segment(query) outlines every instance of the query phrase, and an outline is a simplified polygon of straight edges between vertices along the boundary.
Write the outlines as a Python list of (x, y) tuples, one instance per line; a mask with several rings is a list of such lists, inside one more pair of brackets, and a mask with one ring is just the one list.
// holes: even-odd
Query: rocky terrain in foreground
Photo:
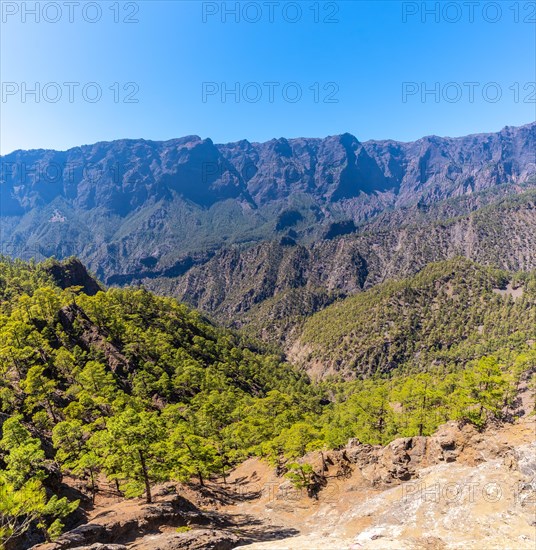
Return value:
[[(466, 547), (468, 528), (490, 548), (519, 547), (534, 542), (531, 515), (534, 461), (535, 290), (534, 274), (497, 271), (462, 258), (431, 264), (412, 279), (386, 283), (336, 304), (307, 321), (310, 346), (330, 342), (332, 355), (350, 368), (344, 350), (368, 350), (357, 363), (370, 366), (352, 379), (328, 377), (320, 383), (241, 334), (218, 327), (182, 303), (136, 288), (103, 290), (77, 259), (33, 263), (4, 259), (0, 263), (0, 398), (2, 402), (0, 453), (0, 509), (0, 544), (11, 550), (112, 549), (227, 548), (268, 543), (318, 549), (320, 539), (337, 546), (421, 543), (423, 524), (439, 542)], [(491, 502), (486, 491), (483, 507), (476, 501), (452, 500), (451, 486), (472, 487), (503, 482), (504, 499)], [(414, 484), (446, 484), (448, 502), (432, 500)], [(456, 535), (449, 534), (456, 505), (466, 523)], [(346, 340), (339, 339), (332, 329), (343, 330)]]
[[(155, 504), (148, 505), (135, 501), (114, 502), (113, 496), (93, 511), (89, 523), (63, 535), (53, 544), (36, 546), (33, 550), (126, 550), (211, 549), (224, 550), (242, 547), (254, 550), (315, 549), (405, 549), (438, 550), (471, 549), (478, 550), (533, 549), (536, 541), (536, 417), (526, 415), (516, 423), (493, 427), (481, 433), (469, 425), (462, 426), (454, 422), (443, 425), (433, 436), (400, 438), (383, 447), (364, 445), (352, 439), (342, 450), (308, 454), (305, 458), (328, 480), (315, 497), (295, 488), (289, 481), (277, 476), (274, 469), (260, 459), (249, 459), (233, 471), (226, 484), (212, 483), (202, 490), (184, 486), (162, 486)], [(530, 405), (526, 391), (523, 398), (528, 411)]]
[[(452, 425), (446, 425), (430, 438), (411, 438), (393, 441), (379, 457), (378, 461), (352, 473), (349, 481), (334, 483), (330, 498), (318, 502), (304, 521), (307, 526), (298, 536), (283, 541), (253, 544), (243, 548), (280, 550), (306, 548), (361, 549), (421, 549), (425, 550), (533, 548), (536, 540), (536, 483), (536, 448), (533, 422), (484, 435)], [(346, 451), (350, 457), (359, 457), (363, 451), (357, 446)]]

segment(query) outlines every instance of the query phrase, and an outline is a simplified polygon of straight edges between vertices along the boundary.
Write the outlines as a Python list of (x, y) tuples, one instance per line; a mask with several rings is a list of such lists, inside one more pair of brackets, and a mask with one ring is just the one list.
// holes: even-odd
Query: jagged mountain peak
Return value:
[[(215, 144), (211, 139), (193, 135), (166, 141), (122, 140), (85, 145), (65, 151), (20, 151), (1, 157), (0, 216), (2, 239), (13, 255), (29, 256), (28, 246), (44, 250), (49, 255), (78, 255), (103, 277), (130, 273), (143, 257), (155, 257), (159, 271), (166, 271), (187, 258), (234, 243), (250, 243), (274, 238), (288, 243), (321, 239), (334, 227), (352, 228), (381, 213), (418, 204), (424, 208), (446, 200), (473, 195), (500, 188), (512, 193), (536, 179), (536, 122), (521, 127), (504, 129), (500, 132), (456, 138), (430, 136), (414, 142), (378, 141), (361, 142), (349, 133), (320, 138), (277, 138), (261, 144), (244, 140), (227, 144)], [(279, 216), (286, 211), (296, 212), (292, 236), (277, 234)]]

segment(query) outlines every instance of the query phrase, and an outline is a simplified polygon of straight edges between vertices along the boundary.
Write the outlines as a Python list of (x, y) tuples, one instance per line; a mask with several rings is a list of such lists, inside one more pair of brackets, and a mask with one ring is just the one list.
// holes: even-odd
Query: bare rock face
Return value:
[(128, 548), (127, 547), (123, 545), (113, 544), (107, 544), (95, 543), (97, 544), (93, 544), (90, 546), (84, 546), (73, 549), (75, 550), (125, 550)]
[(105, 334), (91, 321), (82, 308), (75, 304), (71, 304), (62, 308), (59, 312), (58, 319), (63, 328), (82, 348), (87, 349), (91, 347), (95, 347), (102, 350), (111, 369), (118, 374), (125, 375), (130, 368), (128, 361), (118, 348), (108, 341)]
[[(463, 455), (463, 461), (472, 464), (477, 464), (487, 459), (503, 456), (509, 449), (506, 443), (489, 443), (471, 424), (462, 425), (454, 421), (441, 426), (433, 436), (416, 436), (397, 439), (385, 446), (362, 444), (353, 438), (342, 451), (334, 451), (330, 453), (331, 460), (335, 462), (347, 461), (359, 469), (365, 479), (374, 485), (396, 484), (415, 478), (421, 469), (439, 464), (459, 461)], [(530, 470), (530, 463), (526, 470)]]
[(239, 537), (231, 532), (221, 529), (211, 529), (197, 528), (190, 531), (180, 533), (174, 532), (151, 534), (142, 537), (138, 540), (128, 546), (120, 544), (109, 544), (97, 543), (86, 546), (79, 546), (71, 550), (127, 550), (128, 548), (139, 550), (231, 550), (244, 541)]
[[(373, 216), (418, 205), (421, 211), (447, 199), (479, 195), (482, 191), (502, 189), (507, 194), (535, 180), (536, 123), (517, 128), (507, 127), (499, 132), (456, 138), (426, 137), (410, 144), (387, 141), (361, 142), (349, 134), (323, 138), (275, 139), (265, 143), (238, 142), (218, 145), (194, 135), (162, 142), (126, 140), (82, 146), (62, 152), (49, 150), (17, 151), (0, 158), (0, 218), (3, 241), (9, 254), (27, 257), (77, 255), (102, 279), (124, 283), (163, 273), (185, 259), (235, 243), (281, 240), (287, 243), (342, 236)], [(281, 234), (290, 224), (297, 236)], [(288, 211), (295, 213), (291, 218), (281, 216)]]
[(73, 286), (80, 286), (82, 291), (88, 295), (93, 296), (102, 289), (98, 281), (89, 274), (86, 268), (81, 261), (75, 258), (72, 258), (61, 263), (56, 262), (47, 267), (46, 270), (52, 277), (58, 286), (63, 289)]
[[(536, 448), (534, 419), (527, 416), (518, 423), (489, 429), (481, 433), (470, 426), (449, 422), (430, 437), (399, 438), (385, 447), (364, 445), (352, 439), (343, 450), (325, 453), (321, 461), (320, 453), (311, 453), (303, 458), (319, 472), (323, 462), (329, 465), (328, 482), (315, 499), (298, 498), (266, 501), (266, 516), (272, 522), (284, 520), (300, 528), (300, 534), (283, 540), (260, 542), (238, 548), (257, 550), (304, 550), (354, 548), (373, 550), (454, 550), (467, 549), (472, 550), (512, 548), (532, 550), (536, 543)], [(345, 471), (344, 464), (350, 465), (351, 472)]]
[(312, 193), (318, 198), (333, 202), (356, 199), (360, 193), (391, 193), (398, 204), (414, 199), (417, 192), (426, 200), (472, 192), (509, 181), (523, 181), (535, 173), (533, 150), (536, 146), (535, 124), (518, 128), (506, 127), (500, 133), (474, 135), (461, 138), (426, 137), (411, 143), (399, 143), (392, 141), (373, 141), (361, 143), (352, 135), (346, 134), (320, 139), (276, 139), (260, 144), (252, 144), (246, 141), (218, 146), (219, 152), (243, 175), (248, 191), (256, 204), (288, 197), (292, 193)]

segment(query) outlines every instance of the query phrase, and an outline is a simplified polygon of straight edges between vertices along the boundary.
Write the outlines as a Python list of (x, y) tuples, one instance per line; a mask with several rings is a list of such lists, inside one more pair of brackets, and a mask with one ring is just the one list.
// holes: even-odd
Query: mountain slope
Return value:
[(413, 278), (381, 284), (367, 291), (330, 306), (305, 321), (303, 328), (291, 350), (290, 358), (317, 376), (340, 374), (344, 376), (370, 376), (377, 373), (386, 373), (394, 369), (425, 370), (431, 366), (450, 368), (516, 343), (528, 345), (536, 339), (536, 273), (513, 276), (507, 272), (482, 267), (464, 258), (430, 264)]
[(516, 128), (508, 127), (497, 133), (454, 138), (427, 137), (412, 143), (377, 141), (362, 143), (349, 134), (321, 139), (279, 139), (260, 144), (244, 141), (220, 146), (193, 136), (162, 142), (123, 140), (79, 147), (63, 152), (39, 150), (14, 152), (1, 158), (0, 228), (4, 251), (16, 256), (79, 256), (101, 279), (152, 276), (183, 271), (227, 243), (255, 242), (285, 236), (305, 242), (347, 231), (387, 209), (435, 204), (439, 200), (469, 195), (506, 185), (509, 193), (532, 181), (536, 172), (536, 123)]
[[(281, 430), (321, 409), (317, 391), (312, 389), (306, 377), (274, 355), (269, 355), (243, 342), (239, 336), (213, 326), (198, 313), (170, 298), (160, 298), (140, 289), (98, 291), (91, 296), (80, 292), (84, 285), (66, 286), (65, 282), (83, 282), (92, 290), (85, 269), (81, 280), (72, 277), (78, 262), (34, 264), (0, 259), (0, 548), (11, 539), (19, 542), (10, 548), (29, 548), (35, 542), (57, 536), (65, 521), (67, 526), (82, 521), (100, 489), (109, 483), (120, 499), (144, 495), (149, 504), (152, 500), (151, 486), (167, 479), (188, 481), (194, 474), (200, 483), (215, 473), (226, 475), (228, 467), (279, 434)], [(74, 489), (65, 483), (64, 474), (80, 480)], [(83, 510), (75, 511), (80, 501)], [(226, 427), (230, 434), (222, 438)]]
[[(336, 330), (344, 330), (355, 342), (363, 321), (373, 328), (399, 319), (389, 378), (371, 377), (345, 382), (329, 380), (317, 385), (303, 372), (235, 334), (212, 325), (197, 312), (171, 298), (159, 297), (141, 288), (95, 290), (87, 271), (75, 260), (38, 264), (0, 259), (0, 496), (0, 543), (17, 550), (58, 535), (63, 528), (82, 524), (67, 541), (67, 547), (79, 547), (81, 541), (108, 542), (113, 526), (82, 526), (101, 493), (121, 501), (144, 496), (147, 504), (152, 504), (159, 483), (183, 483), (202, 494), (208, 479), (226, 484), (230, 468), (251, 456), (268, 458), (287, 479), (315, 495), (326, 485), (326, 476), (294, 461), (310, 451), (340, 448), (354, 437), (366, 444), (386, 444), (400, 436), (428, 435), (446, 420), (455, 419), (483, 427), (491, 422), (512, 419), (518, 412), (517, 390), (534, 368), (534, 276), (519, 274), (511, 286), (503, 288), (510, 276), (463, 260), (433, 265), (410, 281), (383, 285), (334, 305), (318, 315), (329, 316), (340, 308), (348, 308), (345, 327), (332, 326), (329, 335), (322, 321), (315, 337), (332, 339), (331, 347), (319, 341), (326, 366), (340, 351)], [(149, 519), (153, 526), (223, 525), (209, 510), (198, 514), (180, 495), (137, 511), (130, 526), (145, 533)], [(386, 355), (384, 346), (367, 330), (366, 353), (361, 355), (360, 373), (382, 370)], [(307, 336), (319, 318), (314, 315), (302, 334), (314, 353), (315, 339)], [(409, 376), (402, 367), (412, 364), (420, 373)], [(465, 299), (447, 300), (452, 287)], [(415, 339), (396, 339), (407, 330), (415, 332)], [(361, 299), (371, 307), (358, 307)]]
[(289, 337), (288, 324), (325, 306), (335, 299), (363, 291), (383, 281), (413, 275), (430, 262), (463, 256), (485, 265), (513, 271), (536, 269), (536, 259), (532, 243), (536, 241), (536, 193), (531, 192), (500, 200), (492, 205), (463, 216), (442, 222), (409, 224), (404, 226), (391, 222), (393, 228), (380, 230), (377, 225), (389, 225), (389, 219), (379, 224), (371, 222), (370, 230), (329, 240), (323, 240), (308, 244), (289, 244), (278, 242), (268, 242), (245, 248), (233, 247), (220, 250), (209, 260), (188, 270), (184, 275), (173, 278), (144, 279), (144, 285), (164, 293), (172, 294), (189, 303), (208, 312), (223, 322), (238, 326), (249, 325), (267, 340), (278, 340), (282, 336)]

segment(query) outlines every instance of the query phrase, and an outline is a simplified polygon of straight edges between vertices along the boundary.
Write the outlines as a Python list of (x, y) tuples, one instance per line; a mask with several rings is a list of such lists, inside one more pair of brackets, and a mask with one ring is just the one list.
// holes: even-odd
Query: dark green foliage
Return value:
[[(318, 482), (306, 465), (289, 464), (308, 452), (341, 446), (354, 436), (367, 443), (386, 443), (400, 435), (428, 435), (447, 419), (458, 419), (482, 426), (489, 420), (510, 415), (521, 374), (534, 368), (536, 354), (527, 341), (534, 329), (534, 277), (520, 274), (512, 283), (507, 273), (488, 270), (463, 261), (434, 265), (411, 281), (390, 284), (331, 307), (319, 314), (335, 319), (327, 324), (315, 317), (305, 325), (310, 344), (321, 343), (330, 354), (340, 353), (340, 331), (346, 331), (352, 348), (370, 338), (360, 359), (370, 372), (387, 357), (400, 359), (400, 374), (347, 382), (328, 380), (316, 385), (277, 355), (258, 348), (239, 335), (215, 327), (195, 311), (173, 299), (156, 296), (141, 288), (112, 289), (89, 296), (80, 292), (80, 287), (59, 288), (52, 280), (46, 266), (4, 259), (0, 261), (0, 436), (0, 493), (13, 511), (0, 507), (0, 542), (19, 533), (33, 523), (53, 538), (61, 529), (60, 520), (76, 506), (57, 496), (47, 500), (44, 491), (52, 465), (87, 482), (89, 496), (94, 497), (104, 476), (127, 497), (143, 495), (150, 503), (152, 484), (168, 480), (204, 482), (213, 475), (225, 479), (228, 469), (250, 455), (263, 456), (286, 468), (294, 482), (310, 489)], [(396, 348), (383, 354), (372, 351), (388, 329), (393, 331)], [(516, 301), (497, 292), (509, 282), (525, 291)], [(439, 297), (431, 300), (430, 287)], [(361, 322), (368, 328), (360, 332)]]
[(405, 280), (386, 283), (337, 303), (321, 311), (306, 321), (299, 342), (309, 350), (304, 362), (322, 361), (326, 372), (369, 376), (375, 373), (385, 373), (397, 368), (409, 371), (421, 371), (433, 365), (446, 367), (459, 366), (504, 347), (520, 348), (536, 337), (536, 274), (518, 274), (514, 276), (506, 272), (480, 266), (462, 257), (451, 261), (431, 264), (416, 276)]

